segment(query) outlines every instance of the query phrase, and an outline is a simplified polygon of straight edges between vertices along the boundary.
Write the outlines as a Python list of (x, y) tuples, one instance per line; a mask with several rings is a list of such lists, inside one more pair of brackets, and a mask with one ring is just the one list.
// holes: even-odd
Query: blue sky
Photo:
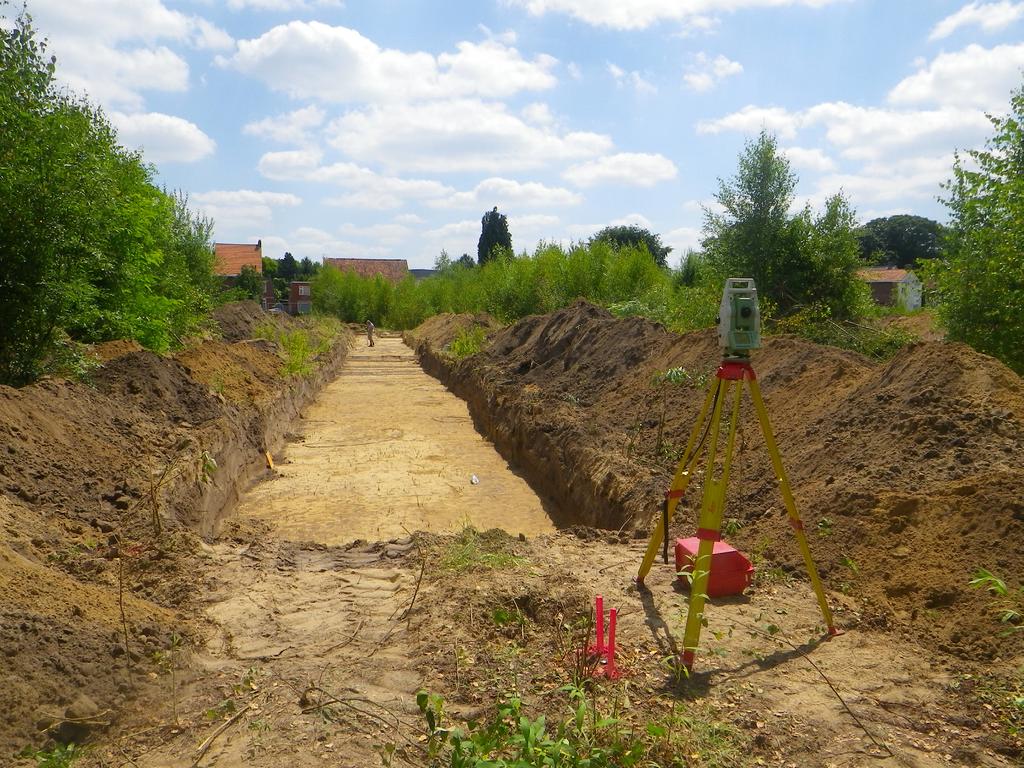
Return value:
[(1005, 112), (1011, 91), (1024, 81), (1024, 2), (933, 0), (441, 0), (27, 0), (39, 31), (48, 37), (63, 81), (104, 108), (126, 146), (140, 149), (158, 166), (160, 183), (188, 192), (194, 205), (215, 218), (217, 241), (263, 242), (265, 255), (407, 258), (412, 267), (429, 267), (443, 248), (454, 257), (475, 251), (482, 213), (496, 206), (508, 216), (515, 250), (532, 250), (539, 240), (581, 240), (610, 223), (634, 223), (648, 227), (676, 249), (670, 260), (699, 243), (704, 207), (712, 205), (719, 178), (731, 177), (744, 142), (764, 127), (774, 132), (800, 178), (799, 200), (815, 206), (842, 188), (862, 221), (898, 212), (945, 218), (938, 184), (949, 177), (954, 149), (980, 146), (991, 131), (985, 113)]

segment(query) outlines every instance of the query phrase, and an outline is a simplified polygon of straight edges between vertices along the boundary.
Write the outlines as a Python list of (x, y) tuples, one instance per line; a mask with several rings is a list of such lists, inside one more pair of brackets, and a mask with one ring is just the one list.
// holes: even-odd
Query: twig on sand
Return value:
[(421, 585), (425, 570), (425, 563), (426, 561), (421, 552), (421, 566), (411, 601), (408, 607), (400, 618), (406, 620), (408, 629), (411, 622), (411, 614)]
[(197, 768), (201, 760), (217, 738), (225, 731), (237, 722), (245, 712), (249, 710), (255, 703), (255, 698), (247, 703), (244, 707), (237, 712), (229, 719), (223, 723), (201, 744), (192, 763), (191, 768)]
[(853, 711), (828, 677), (803, 649), (799, 647), (783, 635), (779, 636), (773, 635), (763, 631), (756, 627), (748, 626), (749, 630), (774, 641), (784, 643), (801, 656), (823, 679), (846, 711), (875, 746), (886, 753), (890, 757), (895, 757), (894, 753), (884, 742), (880, 742), (871, 732), (864, 723)]
[(365, 618), (360, 620), (358, 625), (352, 634), (348, 638), (321, 651), (318, 655), (322, 657), (333, 651), (338, 650), (345, 647), (353, 642), (365, 624)]

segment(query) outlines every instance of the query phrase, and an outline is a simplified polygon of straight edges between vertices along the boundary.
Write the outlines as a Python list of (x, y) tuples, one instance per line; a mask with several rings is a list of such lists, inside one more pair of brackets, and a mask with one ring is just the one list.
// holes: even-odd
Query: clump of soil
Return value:
[(233, 343), (210, 342), (185, 349), (174, 357), (182, 364), (191, 378), (205, 385), (207, 389), (234, 403), (247, 404), (261, 402), (274, 395), (281, 387), (281, 362), (271, 342), (258, 340)]
[[(786, 336), (768, 337), (753, 361), (813, 551), (828, 588), (859, 597), (865, 620), (917, 637), (931, 647), (965, 657), (1012, 658), (1024, 652), (1024, 631), (1000, 638), (993, 597), (966, 586), (974, 571), (984, 566), (1016, 585), (1024, 565), (1024, 382), (1004, 365), (963, 345), (934, 342), (912, 345), (887, 364), (877, 364), (856, 354)], [(487, 350), (454, 364), (436, 353), (466, 320), (439, 320), (409, 335), (427, 366), (468, 402), (481, 430), (521, 467), (536, 488), (557, 500), (567, 516), (558, 523), (647, 529), (656, 514), (720, 358), (714, 330), (678, 335), (642, 318), (617, 319), (598, 307), (581, 302), (549, 315), (529, 317), (495, 334)], [(745, 398), (725, 518), (732, 520), (730, 542), (795, 572), (803, 571), (753, 409)], [(679, 535), (692, 535), (701, 493), (701, 471), (676, 514)], [(658, 375), (679, 366), (687, 371), (682, 384), (666, 384)]]

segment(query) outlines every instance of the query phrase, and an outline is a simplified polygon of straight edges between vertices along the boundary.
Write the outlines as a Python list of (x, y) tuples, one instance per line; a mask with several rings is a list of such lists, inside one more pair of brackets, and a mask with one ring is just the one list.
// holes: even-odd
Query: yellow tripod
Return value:
[[(668, 525), (691, 479), (700, 453), (698, 439), (703, 443), (702, 433), (709, 437), (707, 465), (705, 469), (703, 497), (696, 536), (700, 541), (693, 569), (684, 639), (683, 662), (691, 670), (699, 640), (710, 575), (714, 542), (720, 540), (726, 490), (731, 466), (743, 387), (748, 386), (789, 518), (803, 556), (829, 635), (838, 635), (823, 589), (771, 428), (756, 376), (748, 357), (729, 357), (722, 362), (712, 383), (666, 496), (662, 524), (655, 526), (636, 580), (641, 588), (662, 543), (667, 563)], [(731, 392), (732, 397), (729, 427), (721, 471), (716, 480), (716, 463), (722, 414)]]

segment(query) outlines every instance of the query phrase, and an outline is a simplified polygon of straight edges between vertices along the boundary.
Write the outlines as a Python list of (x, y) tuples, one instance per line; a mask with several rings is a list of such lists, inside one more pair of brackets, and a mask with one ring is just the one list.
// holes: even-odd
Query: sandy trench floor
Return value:
[(375, 541), (406, 535), (411, 531), (450, 532), (469, 524), (482, 531), (497, 526), (514, 535), (551, 532), (555, 529), (536, 494), (475, 429), (466, 405), (420, 368), (413, 353), (399, 338), (381, 337), (369, 348), (364, 337), (357, 341), (340, 376), (326, 388), (302, 420), (299, 441), (289, 446), (274, 478), (255, 487), (241, 502), (236, 514), (273, 521), (281, 536), (294, 541), (309, 540), (331, 545), (360, 539)]

